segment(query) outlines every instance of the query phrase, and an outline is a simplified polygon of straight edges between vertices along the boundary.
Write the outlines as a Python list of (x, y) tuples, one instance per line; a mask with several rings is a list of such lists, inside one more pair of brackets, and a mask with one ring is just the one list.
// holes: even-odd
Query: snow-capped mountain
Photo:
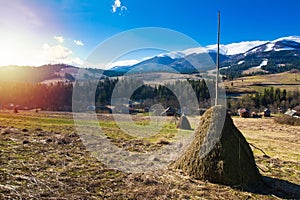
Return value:
[(232, 77), (240, 76), (242, 74), (246, 74), (269, 73), (276, 73), (286, 71), (293, 69), (300, 69), (300, 36), (291, 36), (289, 37), (285, 37), (274, 40), (255, 47), (241, 54), (236, 55), (225, 61), (222, 64), (223, 69), (221, 73), (225, 74)]
[(286, 37), (280, 38), (276, 40), (269, 42), (266, 43), (255, 47), (244, 53), (246, 54), (250, 54), (262, 52), (278, 51), (282, 51), (291, 50), (289, 51), (295, 50), (299, 50), (300, 48), (300, 36), (289, 36), (291, 37)]
[[(234, 43), (225, 45), (221, 45), (221, 53), (220, 57), (221, 65), (221, 74), (234, 78), (235, 77), (247, 74), (270, 73), (276, 73), (296, 69), (300, 70), (300, 36), (289, 36), (270, 41), (258, 41)], [(129, 72), (133, 73), (150, 72), (174, 72), (187, 74), (194, 73), (205, 72), (215, 68), (214, 62), (216, 58), (216, 45), (210, 45), (203, 48), (194, 48), (162, 54), (140, 61), (134, 60), (124, 61), (120, 62), (109, 70), (95, 69), (87, 68), (87, 72), (83, 76), (81, 80), (97, 78), (100, 76), (105, 77), (121, 76)], [(39, 67), (25, 67), (9, 66), (0, 68), (0, 80), (9, 81), (18, 81), (26, 80), (31, 82), (68, 81), (73, 81), (76, 74), (79, 68), (67, 65), (59, 64), (55, 65), (47, 65)], [(195, 68), (195, 66), (200, 66), (200, 70)]]
[[(300, 63), (297, 65), (300, 59), (300, 36), (290, 36), (277, 39), (273, 41), (245, 41), (237, 43), (233, 43), (224, 45), (220, 45), (221, 63), (222, 69), (236, 73), (243, 73), (240, 71), (251, 69), (249, 68), (261, 69), (266, 72), (269, 71), (276, 71), (279, 65), (281, 66), (281, 70), (285, 70), (282, 66), (287, 66), (287, 70), (294, 67), (299, 67)], [(213, 45), (209, 45), (205, 47), (192, 48), (179, 51), (175, 51), (161, 54), (130, 66), (120, 66), (112, 68), (111, 70), (125, 73), (134, 69), (137, 72), (164, 71), (171, 69), (181, 73), (193, 73), (199, 71), (192, 64), (199, 64), (203, 70), (208, 70), (213, 67), (212, 64), (216, 58), (217, 44)], [(209, 55), (211, 59), (208, 60)]]
[[(227, 44), (228, 45), (220, 45), (220, 54), (228, 56), (240, 54), (244, 53), (249, 50), (254, 48), (255, 47), (268, 43), (270, 41), (243, 41), (243, 42)], [(180, 51), (175, 51), (162, 54), (158, 55), (158, 56), (162, 57), (167, 56), (173, 58), (173, 59), (178, 58), (182, 58), (192, 54), (214, 53), (218, 52), (217, 51), (217, 44), (213, 44), (215, 45), (209, 45), (205, 47), (192, 48)]]

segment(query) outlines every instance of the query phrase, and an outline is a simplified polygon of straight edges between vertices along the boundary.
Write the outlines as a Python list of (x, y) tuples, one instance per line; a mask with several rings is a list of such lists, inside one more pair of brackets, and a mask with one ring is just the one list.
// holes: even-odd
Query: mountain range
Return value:
[[(230, 76), (237, 76), (261, 73), (273, 73), (291, 70), (293, 68), (300, 69), (300, 36), (291, 36), (289, 37), (285, 37), (272, 41), (258, 41), (235, 43), (224, 45), (220, 45), (220, 63), (221, 73)], [(176, 71), (180, 73), (196, 73), (204, 71), (207, 71), (215, 68), (214, 64), (216, 57), (217, 45), (210, 45), (203, 48), (202, 47), (189, 49), (182, 51), (178, 51), (161, 54), (131, 66), (115, 66), (110, 70), (125, 73), (132, 72), (130, 73), (157, 71), (167, 71), (169, 72)]]
[[(220, 73), (232, 78), (244, 75), (262, 74), (269, 73), (276, 73), (286, 71), (293, 69), (300, 69), (300, 36), (290, 36), (277, 39), (273, 41), (254, 41), (235, 43), (224, 45), (220, 45)], [(96, 69), (87, 69), (85, 74), (80, 79), (91, 79), (101, 76), (106, 77), (121, 76), (125, 74), (130, 74), (150, 72), (173, 72), (185, 74), (190, 74), (202, 72), (204, 73), (215, 68), (216, 53), (217, 45), (211, 45), (201, 48), (193, 48), (180, 51), (176, 51), (158, 55), (147, 59), (133, 65), (125, 66), (115, 66), (108, 70)], [(54, 65), (44, 65), (40, 67), (26, 67), (10, 66), (0, 67), (0, 81), (23, 81), (36, 82), (59, 81), (74, 81), (79, 68), (73, 66), (60, 64)]]

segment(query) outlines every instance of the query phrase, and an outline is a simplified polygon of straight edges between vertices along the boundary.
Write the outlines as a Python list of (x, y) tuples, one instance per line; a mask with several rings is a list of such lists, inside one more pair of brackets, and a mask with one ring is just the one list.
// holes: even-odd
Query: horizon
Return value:
[[(90, 65), (87, 61), (83, 61), (83, 64), (78, 65), (71, 63), (58, 62), (50, 63), (42, 63), (39, 65), (25, 65), (27, 64), (20, 65), (16, 64), (0, 65), (0, 68), (5, 67), (39, 67), (55, 65), (64, 65), (72, 67), (85, 68), (107, 70), (109, 70), (115, 67), (132, 66), (139, 63), (144, 61), (155, 57), (168, 56), (172, 58), (178, 53), (182, 53), (186, 56), (192, 53), (202, 53), (217, 52), (217, 44), (212, 44), (202, 47), (203, 46), (197, 47), (191, 47), (191, 48), (172, 51), (167, 51), (159, 49), (144, 49), (137, 51), (132, 51), (121, 56), (116, 59), (115, 61), (102, 66), (96, 65), (98, 66)], [(300, 36), (293, 35), (295, 36), (290, 36), (278, 38), (272, 41), (271, 40), (261, 41), (257, 40), (251, 41), (245, 41), (235, 42), (228, 44), (220, 44), (220, 53), (228, 56), (237, 55), (248, 51), (259, 46), (267, 43), (276, 41), (279, 39), (294, 39), (298, 44), (300, 40)], [(213, 59), (215, 59), (210, 56), (212, 55), (208, 55)], [(142, 55), (142, 57), (138, 57)]]
[[(217, 41), (217, 11), (221, 11), (221, 45), (251, 41), (271, 41), (283, 37), (300, 35), (300, 26), (297, 26), (300, 15), (296, 10), (300, 2), (293, 0), (286, 3), (276, 0), (271, 4), (267, 2), (253, 1), (240, 2), (235, 0), (228, 2), (219, 1), (214, 4), (206, 0), (201, 2), (193, 0), (181, 3), (153, 1), (144, 5), (134, 1), (122, 0), (109, 0), (101, 1), (91, 0), (84, 2), (77, 2), (70, 0), (46, 1), (39, 2), (34, 0), (23, 1), (19, 0), (2, 3), (5, 4), (0, 8), (1, 40), (0, 52), (2, 57), (0, 66), (16, 65), (21, 66), (37, 66), (60, 63), (77, 66), (81, 66), (84, 61), (97, 46), (102, 42), (121, 32), (143, 27), (161, 27), (177, 31), (190, 37), (204, 47), (215, 45)], [(123, 57), (126, 62), (142, 61), (146, 57), (160, 55), (158, 51), (145, 51)]]

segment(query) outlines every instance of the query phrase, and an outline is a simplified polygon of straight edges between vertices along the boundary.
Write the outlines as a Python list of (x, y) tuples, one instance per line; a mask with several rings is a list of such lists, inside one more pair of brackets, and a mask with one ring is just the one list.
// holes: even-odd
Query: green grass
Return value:
[[(121, 129), (115, 121), (100, 121), (99, 123), (101, 128), (107, 136), (114, 139), (133, 140), (140, 139), (153, 143), (157, 142), (159, 139), (164, 138), (170, 140), (168, 141), (172, 141), (178, 131), (175, 124), (173, 123), (168, 122), (156, 124), (149, 125), (149, 122), (147, 121), (136, 122), (136, 124), (139, 128), (143, 129), (145, 125), (145, 131), (151, 131), (151, 129), (155, 128), (158, 126), (162, 126), (162, 129), (157, 133), (151, 136), (146, 138), (140, 137), (135, 137), (126, 133), (123, 131)], [(120, 123), (124, 125), (128, 122), (118, 122)]]
[[(0, 125), (7, 126), (11, 126), (20, 129), (20, 130), (25, 129), (31, 130), (40, 129), (47, 131), (59, 132), (64, 133), (68, 133), (76, 131), (75, 123), (71, 114), (65, 115), (50, 115), (47, 113), (37, 113), (39, 114), (31, 113), (26, 111), (18, 114), (15, 114), (11, 112), (0, 112)], [(99, 125), (102, 130), (106, 136), (112, 139), (133, 140), (142, 139), (149, 142), (154, 143), (158, 141), (159, 139), (164, 138), (172, 141), (175, 137), (178, 130), (174, 122), (170, 119), (164, 122), (159, 122), (150, 124), (150, 120), (146, 120), (136, 121), (134, 124), (142, 130), (144, 129), (150, 131), (158, 126), (162, 127), (159, 132), (147, 138), (135, 137), (123, 131), (113, 119), (100, 119), (98, 122), (85, 120), (76, 120), (76, 125), (92, 126)], [(125, 121), (123, 122), (117, 122), (121, 125), (125, 125), (129, 124)]]
[(23, 128), (30, 129), (35, 129), (39, 128), (48, 131), (60, 131), (69, 130), (73, 128), (74, 124), (74, 120), (71, 118), (59, 118), (47, 117), (43, 115), (35, 116), (25, 115), (21, 114), (5, 113), (1, 113), (0, 111), (0, 125), (12, 126), (19, 129), (25, 129)]

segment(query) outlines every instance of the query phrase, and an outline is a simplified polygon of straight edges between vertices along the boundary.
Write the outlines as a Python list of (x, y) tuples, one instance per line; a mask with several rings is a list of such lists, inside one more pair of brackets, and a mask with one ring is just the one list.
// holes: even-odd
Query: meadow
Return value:
[(293, 91), (300, 86), (300, 75), (299, 71), (292, 72), (290, 71), (276, 74), (259, 75), (255, 76), (249, 76), (238, 78), (234, 80), (230, 81), (226, 81), (223, 83), (226, 88), (226, 91), (234, 93), (249, 93), (262, 92), (266, 88), (274, 87), (275, 88), (279, 88), (282, 90), (286, 89), (288, 91)]
[[(82, 142), (76, 131), (72, 113), (60, 112), (47, 112), (21, 111), (17, 115), (10, 111), (0, 111), (0, 199), (204, 199), (277, 199), (277, 195), (262, 195), (240, 190), (230, 187), (193, 179), (185, 175), (180, 171), (170, 168), (144, 173), (127, 173), (113, 169), (105, 165), (91, 155)], [(252, 145), (256, 162), (261, 174), (273, 180), (280, 188), (284, 187), (299, 192), (300, 184), (300, 127), (294, 126), (275, 124), (272, 118), (255, 119), (234, 117), (234, 123)], [(177, 130), (173, 118), (167, 118), (167, 123), (157, 135), (144, 140), (124, 134), (116, 124), (110, 114), (98, 114), (99, 123), (113, 143), (129, 151), (135, 151), (142, 152), (155, 150), (171, 143)], [(147, 116), (137, 115), (133, 118), (137, 124), (142, 125), (149, 123)], [(192, 119), (197, 122), (198, 118)]]

